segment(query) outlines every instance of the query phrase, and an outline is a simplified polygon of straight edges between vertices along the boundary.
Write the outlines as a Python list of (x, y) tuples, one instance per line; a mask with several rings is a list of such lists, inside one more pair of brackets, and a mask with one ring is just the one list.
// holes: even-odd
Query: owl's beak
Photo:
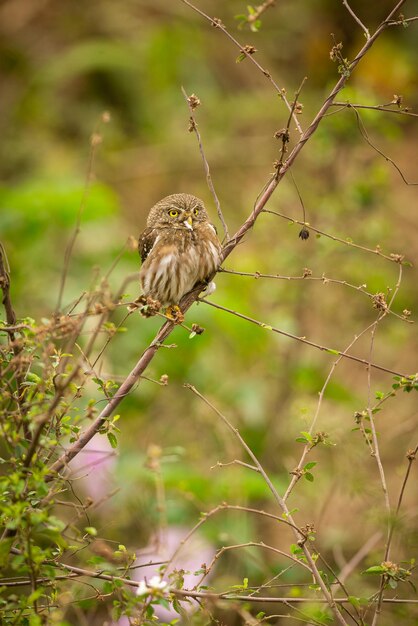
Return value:
[(193, 221), (191, 216), (190, 216), (183, 222), (187, 229), (193, 230)]

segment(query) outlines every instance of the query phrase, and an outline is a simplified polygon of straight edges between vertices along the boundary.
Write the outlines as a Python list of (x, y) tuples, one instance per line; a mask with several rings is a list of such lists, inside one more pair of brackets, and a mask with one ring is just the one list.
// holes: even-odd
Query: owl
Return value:
[(139, 251), (142, 261), (142, 265), (139, 276), (142, 289), (144, 295), (160, 302), (161, 306), (178, 309), (180, 299), (198, 283), (207, 280), (219, 266), (221, 259), (221, 245), (217, 236), (215, 227), (211, 224), (203, 202), (192, 195), (180, 193), (165, 197), (152, 207), (147, 218), (147, 226), (139, 238)]

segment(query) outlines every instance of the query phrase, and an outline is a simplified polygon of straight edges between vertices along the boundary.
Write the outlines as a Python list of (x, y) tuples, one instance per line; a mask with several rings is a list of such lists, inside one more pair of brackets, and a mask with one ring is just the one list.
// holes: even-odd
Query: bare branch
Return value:
[(362, 136), (368, 144), (374, 150), (387, 161), (392, 164), (394, 168), (398, 171), (404, 183), (409, 186), (417, 186), (418, 182), (409, 182), (404, 175), (402, 171), (393, 159), (392, 159), (385, 154), (378, 148), (374, 145), (370, 139), (359, 112), (355, 108), (351, 107), (354, 112), (356, 116), (357, 124), (360, 132)]
[(210, 167), (205, 155), (200, 133), (196, 122), (193, 113), (195, 106), (192, 105), (197, 100), (192, 100), (193, 96), (188, 97), (186, 92), (183, 87), (181, 89), (189, 109), (190, 115), (190, 128), (188, 129), (195, 133), (198, 143), (200, 152), (204, 166), (208, 186), (214, 199), (217, 210), (218, 216), (222, 224), (224, 232), (224, 239), (229, 240), (229, 234), (227, 225), (224, 218), (218, 197), (215, 190), (210, 172)]
[(267, 330), (296, 340), (325, 352), (352, 360), (361, 364), (393, 375), (405, 377), (405, 375), (374, 363), (370, 363), (367, 359), (363, 359), (342, 351), (327, 347), (308, 340), (304, 337), (300, 337), (272, 326), (266, 324), (255, 319), (210, 301), (201, 298), (199, 301), (218, 309), (234, 315), (249, 322), (257, 325)]
[(334, 107), (341, 107), (341, 109), (348, 108), (359, 109), (374, 110), (378, 111), (403, 115), (414, 117), (418, 117), (418, 114), (408, 110), (397, 108), (389, 108), (389, 106), (393, 106), (393, 102), (386, 105), (373, 105), (355, 104), (348, 102), (335, 102), (331, 105)]
[(360, 26), (363, 30), (367, 39), (370, 39), (370, 34), (369, 29), (365, 26), (354, 12), (349, 5), (347, 0), (342, 0), (343, 5), (347, 8), (348, 11), (354, 19)]
[(389, 255), (382, 253), (378, 244), (375, 249), (372, 249), (353, 242), (349, 239), (343, 239), (314, 227), (309, 223), (301, 221), (285, 215), (277, 211), (265, 209), (263, 209), (263, 213), (272, 214), (288, 220), (292, 223), (304, 226), (308, 229), (334, 241), (373, 254), (392, 262), (398, 263), (400, 254), (392, 253)]

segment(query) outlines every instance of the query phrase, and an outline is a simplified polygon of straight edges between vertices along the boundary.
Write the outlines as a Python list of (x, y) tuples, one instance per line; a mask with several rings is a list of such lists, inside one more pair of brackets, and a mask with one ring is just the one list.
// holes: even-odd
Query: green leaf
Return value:
[(116, 437), (113, 432), (108, 432), (107, 435), (107, 437), (111, 446), (113, 449), (117, 448), (118, 444), (118, 442)]
[(372, 566), (363, 572), (364, 574), (381, 575), (381, 574), (386, 572), (386, 568), (380, 565), (375, 565), (377, 566)]
[(97, 529), (94, 527), (88, 526), (90, 527), (85, 527), (84, 529), (87, 534), (91, 536), (97, 536)]
[(44, 590), (42, 587), (40, 587), (30, 594), (27, 600), (28, 605), (33, 605), (34, 602), (38, 600), (41, 596), (43, 594)]
[(304, 467), (305, 470), (309, 470), (313, 468), (318, 463), (314, 462), (311, 462), (307, 463)]
[(305, 472), (304, 476), (309, 482), (313, 482), (314, 480), (314, 475), (309, 472)]
[(310, 433), (306, 431), (301, 431), (301, 434), (310, 442), (314, 441)]
[(0, 567), (2, 568), (6, 567), (7, 564), (9, 559), (10, 554), (10, 550), (12, 546), (14, 541), (14, 537), (3, 539), (0, 542)]

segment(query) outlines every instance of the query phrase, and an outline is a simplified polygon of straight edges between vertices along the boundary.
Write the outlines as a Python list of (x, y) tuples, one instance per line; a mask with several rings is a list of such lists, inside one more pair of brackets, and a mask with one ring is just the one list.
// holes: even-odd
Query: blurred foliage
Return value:
[[(281, 147), (273, 134), (285, 126), (289, 114), (272, 86), (248, 59), (236, 64), (239, 53), (223, 35), (178, 0), (92, 0), (88, 2), (7, 0), (0, 5), (0, 135), (0, 232), (11, 266), (12, 298), (18, 317), (49, 318), (56, 308), (66, 249), (80, 212), (81, 226), (70, 263), (63, 304), (66, 312), (83, 292), (105, 287), (114, 294), (139, 265), (137, 253), (127, 241), (143, 229), (150, 206), (166, 194), (184, 191), (203, 197), (215, 222), (216, 210), (207, 186), (195, 136), (188, 133), (188, 111), (180, 87), (202, 99), (196, 115), (212, 175), (231, 233), (243, 222), (272, 171)], [(190, 528), (204, 511), (224, 501), (274, 511), (262, 478), (240, 467), (209, 468), (234, 459), (249, 461), (215, 415), (182, 385), (191, 382), (232, 420), (282, 492), (301, 454), (300, 431), (307, 431), (334, 357), (199, 303), (187, 313), (186, 324), (199, 323), (206, 333), (193, 339), (180, 327), (169, 338), (176, 348), (161, 350), (145, 374), (156, 381), (168, 374), (167, 387), (143, 379), (120, 409), (117, 461), (103, 474), (107, 491), (120, 490), (88, 516), (103, 540), (137, 550), (152, 542), (162, 522), (156, 499), (155, 473), (146, 465), (150, 446), (159, 445), (168, 522)], [(333, 108), (291, 170), (306, 208), (306, 221), (320, 230), (386, 253), (401, 253), (414, 264), (418, 251), (418, 226), (415, 214), (416, 187), (405, 185), (396, 170), (363, 140), (353, 110)], [(312, 450), (314, 482), (300, 480), (290, 500), (300, 524), (315, 523), (320, 550), (338, 571), (376, 531), (385, 532), (385, 516), (376, 463), (355, 427), (354, 413), (368, 406), (367, 372), (360, 365), (343, 360), (326, 390), (317, 429), (327, 432), (335, 445)], [(304, 109), (299, 122), (306, 128), (339, 76), (329, 54), (334, 40), (343, 42), (343, 55), (352, 60), (366, 39), (341, 3), (330, 0), (297, 0), (278, 2), (263, 15), (258, 33), (239, 25), (246, 2), (202, 0), (198, 7), (220, 18), (241, 42), (257, 47), (256, 57), (291, 98), (305, 75), (309, 77), (300, 97)], [(213, 301), (296, 335), (341, 351), (377, 316), (371, 302), (362, 292), (324, 281), (262, 279), (219, 273)], [(305, 243), (298, 238), (299, 226), (266, 212), (224, 265), (227, 269), (300, 277), (308, 267), (315, 278), (323, 276), (365, 287), (371, 293), (392, 291), (398, 279), (398, 265), (313, 233)], [(401, 93), (404, 106), (418, 110), (416, 25), (388, 29), (358, 66), (338, 100), (371, 105), (386, 104)], [(416, 444), (416, 400), (404, 393), (386, 404), (376, 418), (392, 506), (396, 503), (406, 466), (405, 452)], [(396, 162), (408, 180), (416, 182), (418, 127), (415, 118), (363, 109), (359, 113), (372, 143)], [(160, 327), (160, 319), (145, 319), (118, 309), (111, 320), (127, 329), (113, 337), (99, 363), (100, 372), (119, 380), (126, 375)], [(289, 537), (273, 523), (228, 510), (201, 527), (214, 546), (258, 540), (289, 550)], [(389, 315), (378, 328), (371, 360), (407, 375), (416, 371), (417, 338), (414, 326)], [(249, 575), (253, 586), (284, 568), (284, 562), (253, 549), (224, 555), (213, 582), (220, 589)], [(416, 493), (408, 486), (393, 549), (398, 563), (417, 555)], [(287, 175), (266, 207), (302, 221), (302, 205), (291, 178)], [(397, 314), (418, 309), (416, 268), (406, 267), (394, 308)], [(372, 32), (394, 5), (388, 0), (373, 4), (354, 0), (350, 4)], [(384, 607), (382, 626), (401, 618), (406, 626), (416, 623), (416, 609)], [(371, 394), (391, 390), (392, 375), (373, 371)], [(376, 591), (375, 580), (355, 574), (350, 580), (363, 596)], [(83, 620), (100, 625), (110, 614), (86, 603)], [(72, 484), (81, 500), (98, 486), (87, 477)], [(351, 352), (367, 359), (371, 350), (369, 335), (360, 339)], [(364, 569), (382, 561), (382, 537), (368, 555)], [(79, 614), (59, 609), (63, 624), (81, 624)], [(137, 298), (138, 286), (134, 279), (124, 289), (127, 301)], [(418, 2), (409, 0), (402, 9), (407, 17), (418, 13)], [(91, 136), (101, 137), (90, 167)], [(89, 393), (101, 407), (102, 393), (92, 385)], [(294, 583), (296, 574), (291, 570), (281, 580)], [(290, 149), (299, 138), (292, 123)], [(108, 339), (104, 334), (97, 345), (98, 353)], [(103, 112), (110, 113), (110, 123), (103, 123)], [(316, 606), (310, 614), (320, 620)]]

